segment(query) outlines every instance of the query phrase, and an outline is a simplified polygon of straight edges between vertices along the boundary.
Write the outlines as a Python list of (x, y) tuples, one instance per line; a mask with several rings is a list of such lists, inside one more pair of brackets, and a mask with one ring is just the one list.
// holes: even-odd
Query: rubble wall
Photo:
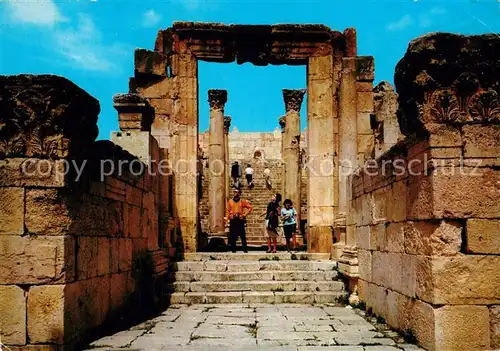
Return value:
[[(45, 350), (62, 350), (62, 346), (79, 349), (91, 331), (95, 336), (102, 327), (113, 325), (130, 316), (125, 313), (130, 306), (146, 311), (162, 298), (161, 287), (158, 283), (166, 272), (169, 252), (163, 248), (170, 239), (159, 235), (158, 179), (146, 171), (147, 167), (134, 156), (109, 141), (93, 142), (97, 134), (96, 124), (100, 105), (95, 99), (66, 79), (54, 76), (1, 76), (0, 101), (0, 224), (0, 328), (2, 332), (2, 343), (13, 349), (17, 347), (41, 347)], [(117, 167), (121, 161), (122, 171)]]
[(486, 350), (500, 347), (499, 329), (500, 277), (497, 270), (500, 265), (500, 187), (500, 113), (498, 96), (500, 73), (498, 69), (500, 40), (492, 35), (467, 37), (448, 34), (434, 34), (419, 38), (412, 42), (396, 70), (396, 86), (399, 96), (398, 116), (402, 132), (407, 136), (374, 162), (368, 163), (352, 177), (352, 217), (349, 224), (355, 227), (359, 266), (359, 296), (377, 316), (381, 316), (393, 327), (414, 336), (423, 347), (430, 350)]

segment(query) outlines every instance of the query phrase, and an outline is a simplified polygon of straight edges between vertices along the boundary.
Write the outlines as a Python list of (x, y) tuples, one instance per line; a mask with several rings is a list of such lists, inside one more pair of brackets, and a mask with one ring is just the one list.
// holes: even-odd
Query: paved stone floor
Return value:
[(321, 350), (370, 351), (423, 350), (414, 345), (394, 342), (399, 339), (395, 332), (381, 332), (350, 308), (321, 305), (276, 305), (253, 304), (247, 305), (173, 305), (158, 317), (129, 329), (93, 342), (89, 348), (96, 350), (177, 350), (181, 351), (258, 350), (304, 351)]

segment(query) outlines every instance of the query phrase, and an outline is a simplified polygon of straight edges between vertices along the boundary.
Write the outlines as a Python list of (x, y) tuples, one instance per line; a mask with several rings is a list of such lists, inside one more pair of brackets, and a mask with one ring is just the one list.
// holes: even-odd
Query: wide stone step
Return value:
[(204, 253), (185, 253), (183, 257), (184, 261), (205, 261), (220, 260), (259, 261), (268, 259), (269, 260), (293, 260), (293, 259), (305, 261), (312, 260), (330, 260), (330, 254), (326, 253), (313, 253), (299, 252), (295, 253), (285, 252), (280, 252), (273, 254), (269, 254), (265, 252), (234, 253), (202, 252)]
[(191, 282), (195, 281), (200, 282), (239, 281), (263, 281), (267, 280), (282, 281), (331, 281), (338, 278), (338, 273), (335, 269), (328, 271), (259, 271), (237, 272), (196, 271), (178, 271), (172, 273), (172, 280), (179, 282)]
[(170, 290), (168, 291), (181, 292), (232, 292), (255, 291), (287, 292), (296, 291), (307, 291), (311, 292), (320, 291), (344, 291), (344, 283), (340, 281), (270, 281), (241, 281), (219, 282), (194, 282), (178, 281), (166, 287)]
[(341, 291), (315, 292), (291, 291), (292, 292), (252, 291), (237, 292), (176, 292), (168, 295), (169, 303), (172, 304), (220, 304), (243, 303), (266, 303), (270, 304), (293, 303), (303, 304), (322, 303), (334, 303), (347, 294)]
[(172, 269), (175, 271), (202, 271), (233, 272), (266, 271), (331, 271), (336, 269), (337, 265), (336, 261), (311, 261), (289, 260), (271, 260), (249, 261), (233, 261), (213, 260), (211, 261), (185, 261), (172, 263)]

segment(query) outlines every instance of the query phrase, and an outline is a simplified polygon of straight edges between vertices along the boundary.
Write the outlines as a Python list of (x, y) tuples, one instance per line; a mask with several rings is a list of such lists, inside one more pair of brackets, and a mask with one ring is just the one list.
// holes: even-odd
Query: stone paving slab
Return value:
[(335, 307), (331, 305), (293, 304), (266, 304), (239, 303), (233, 304), (174, 305), (156, 317), (124, 331), (100, 339), (92, 343), (89, 350), (158, 351), (164, 350), (175, 351), (216, 351), (220, 350), (263, 351), (311, 351), (322, 350), (355, 351), (372, 351), (423, 350), (415, 345), (407, 344), (398, 344), (391, 338), (393, 333), (377, 331), (375, 327), (350, 308)]

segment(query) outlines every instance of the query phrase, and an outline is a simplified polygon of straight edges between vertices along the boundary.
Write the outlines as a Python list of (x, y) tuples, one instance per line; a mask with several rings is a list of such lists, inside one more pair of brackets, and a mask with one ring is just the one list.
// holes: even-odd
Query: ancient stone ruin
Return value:
[[(484, 350), (500, 348), (500, 101), (500, 40), (496, 35), (466, 36), (438, 33), (415, 39), (397, 66), (394, 89), (385, 81), (374, 87), (374, 58), (357, 55), (356, 30), (335, 31), (320, 25), (233, 25), (181, 22), (159, 32), (153, 50), (137, 49), (129, 93), (114, 95), (120, 130), (111, 134), (111, 141), (96, 141), (99, 102), (65, 78), (46, 75), (0, 76), (0, 342), (14, 350), (80, 350), (99, 336), (109, 334), (168, 305), (180, 303), (333, 303), (351, 293), (396, 331), (413, 337), (426, 350)], [(225, 201), (231, 196), (229, 168), (234, 161), (255, 166), (255, 188), (243, 191), (261, 213), (271, 194), (278, 192), (293, 200), (304, 228), (307, 252), (299, 254), (282, 253), (274, 262), (264, 254), (204, 253), (214, 238), (225, 240)], [(226, 115), (223, 107), (232, 94), (223, 90), (198, 91), (198, 61), (301, 65), (307, 66), (307, 88), (283, 91), (284, 115), (275, 117), (282, 130), (265, 133), (242, 133), (229, 129), (234, 119)], [(262, 220), (255, 214), (248, 218), (249, 243), (258, 246), (264, 244)], [(210, 130), (204, 134), (198, 131), (198, 98), (210, 102)], [(304, 97), (307, 101), (307, 128), (301, 133), (299, 114)], [(357, 345), (377, 345), (377, 339), (362, 337)], [(262, 172), (271, 169), (270, 183), (265, 183)]]

